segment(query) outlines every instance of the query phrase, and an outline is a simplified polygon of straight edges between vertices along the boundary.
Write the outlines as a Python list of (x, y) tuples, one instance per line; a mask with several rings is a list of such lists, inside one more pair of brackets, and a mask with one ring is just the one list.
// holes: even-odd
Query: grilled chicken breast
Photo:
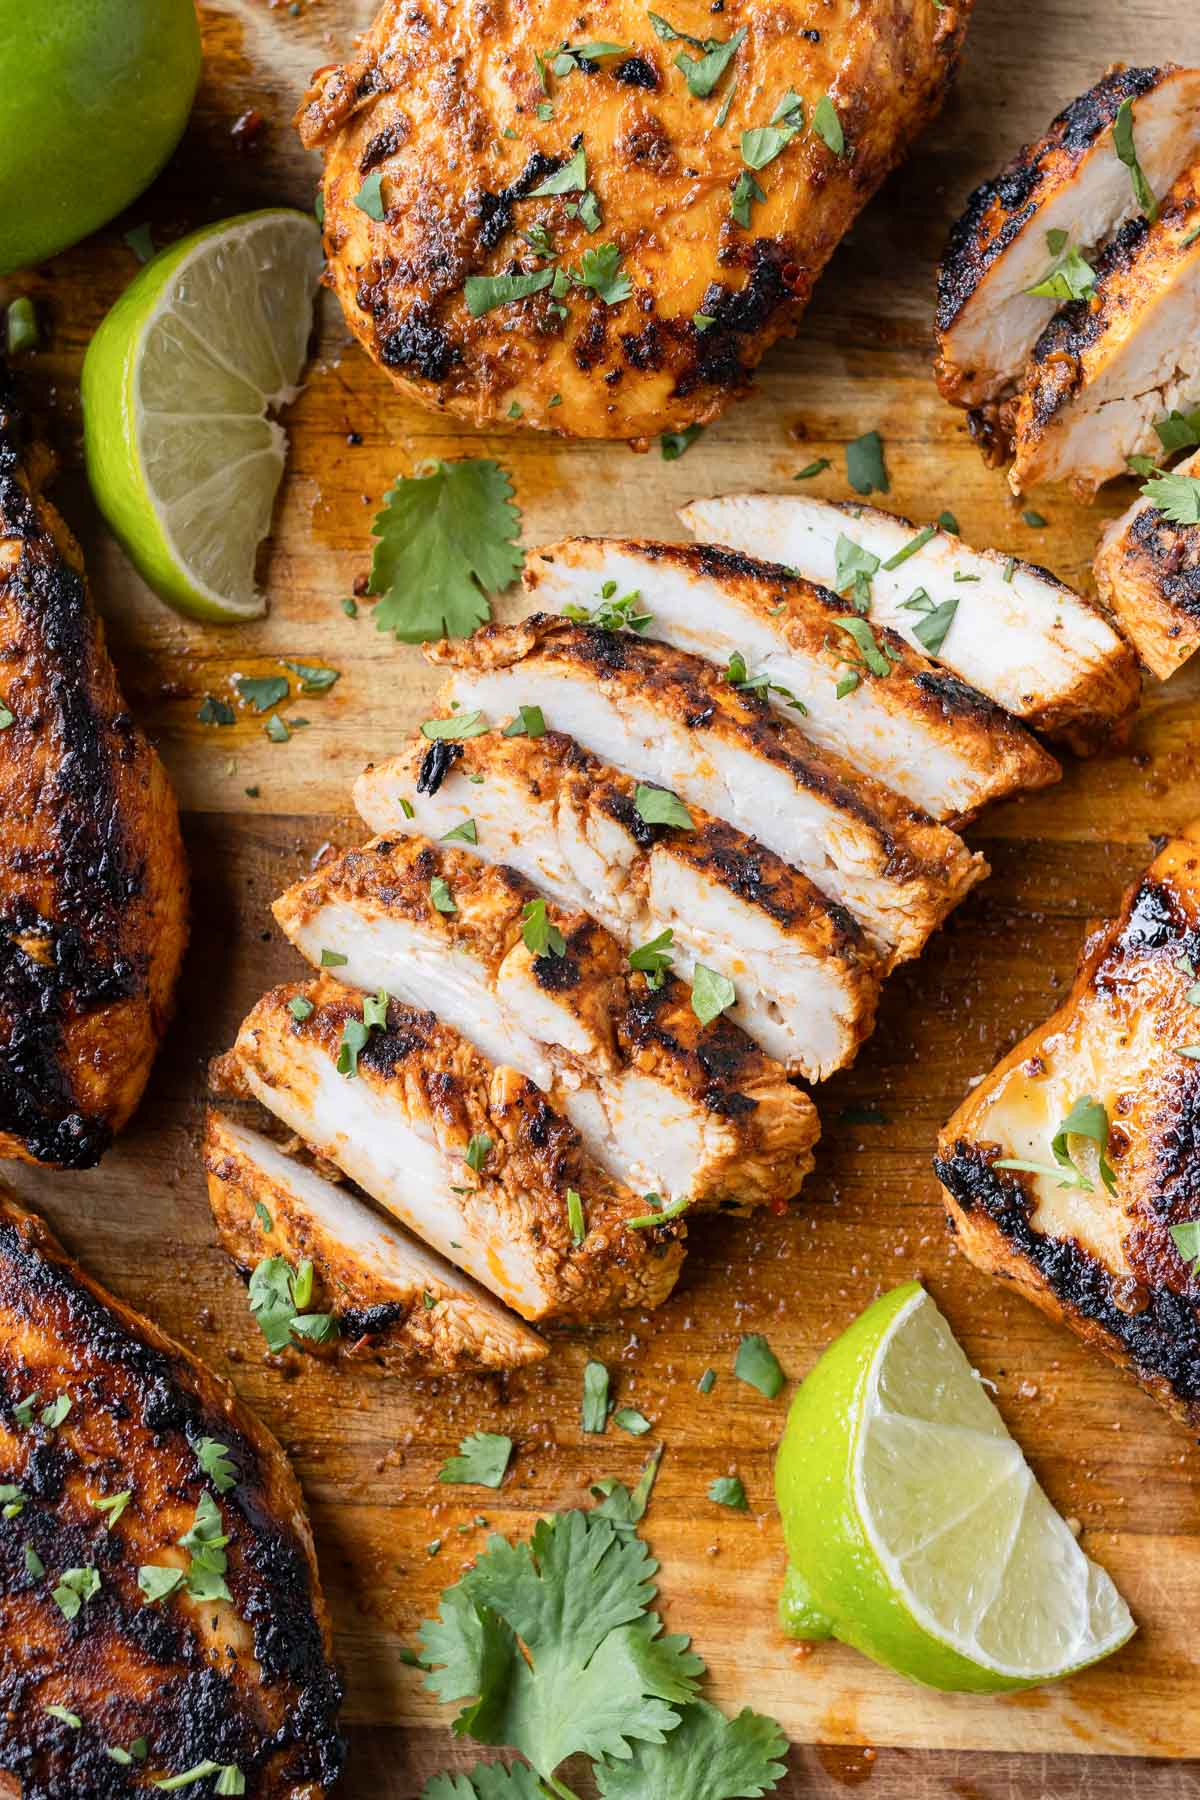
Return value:
[[(341, 1690), (330, 1663), (330, 1631), (301, 1493), (280, 1447), (226, 1385), (158, 1329), (100, 1288), (71, 1262), (46, 1226), (0, 1193), (0, 1358), (4, 1399), (0, 1430), (0, 1474), (8, 1501), (0, 1528), (0, 1640), (3, 1644), (0, 1768), (26, 1800), (130, 1800), (200, 1765), (239, 1770), (248, 1800), (320, 1800), (336, 1783), (343, 1760), (336, 1722)], [(207, 1574), (149, 1601), (144, 1583), (185, 1577), (193, 1558), (181, 1540), (199, 1528)], [(192, 1594), (223, 1566), (222, 1599)]]
[(694, 806), (692, 830), (645, 822), (635, 810), (636, 783), (559, 733), (513, 738), (496, 731), (461, 742), (417, 740), (394, 759), (364, 772), (355, 788), (355, 805), (372, 829), (393, 835), (420, 831), (436, 839), (475, 823), (475, 838), (464, 846), (484, 861), (511, 865), (568, 909), (585, 909), (630, 950), (669, 935), (667, 945), (676, 974), (688, 978), (700, 962), (733, 980), (737, 998), (728, 1015), (772, 1056), (796, 1072), (818, 1080), (851, 1060), (873, 1025), (881, 972), (855, 921), (780, 857)]
[(17, 415), (7, 373), (0, 360), (0, 814), (0, 1156), (79, 1169), (95, 1163), (136, 1108), (166, 1025), (186, 937), (187, 874), (174, 798), (161, 762), (129, 715), (90, 596), (78, 546), (22, 466)]
[(307, 1259), (315, 1269), (311, 1311), (333, 1314), (339, 1330), (326, 1344), (305, 1346), (312, 1353), (346, 1358), (389, 1372), (416, 1369), (454, 1375), (526, 1366), (547, 1356), (547, 1345), (481, 1288), (386, 1221), (349, 1190), (283, 1150), (260, 1133), (210, 1108), (205, 1135), (205, 1164), (211, 1210), (224, 1249), (247, 1277), (264, 1258), (283, 1257), (294, 1269)]
[(1041, 481), (1069, 480), (1074, 492), (1088, 499), (1103, 482), (1125, 471), (1130, 455), (1161, 452), (1153, 423), (1176, 408), (1192, 404), (1200, 387), (1200, 159), (1196, 160), (1163, 197), (1154, 225), (1139, 217), (1124, 226), (1099, 260), (1094, 297), (1066, 306), (1041, 335), (1032, 354), (1014, 420), (1014, 461), (1008, 479), (1015, 494)]
[[(951, 1220), (966, 1254), (981, 1268), (1015, 1282), (1029, 1299), (1115, 1359), (1197, 1429), (1200, 1416), (1200, 1278), (1174, 1245), (1169, 1228), (1199, 1217), (1194, 1142), (1200, 1107), (1199, 1025), (1193, 998), (1200, 955), (1200, 844), (1171, 841), (1128, 895), (1119, 919), (1097, 932), (1086, 944), (1071, 993), (1064, 1007), (1014, 1049), (962, 1106), (942, 1132), (936, 1169), (946, 1191)], [(1087, 1186), (1065, 1185), (1059, 1176), (1000, 1168), (1003, 1158), (1057, 1168), (1050, 1142), (1073, 1107), (1086, 1096), (1104, 1105), (1110, 1126), (1106, 1153), (1115, 1173), (1115, 1192), (1109, 1193), (1097, 1164), (1096, 1145), (1072, 1136), (1066, 1144)]]
[[(1125, 513), (1105, 528), (1093, 566), (1100, 597), (1120, 622), (1144, 664), (1161, 680), (1167, 680), (1200, 646), (1200, 526), (1174, 524), (1152, 500), (1139, 498)], [(1200, 450), (1173, 469), (1172, 473), (1200, 481)]]
[[(363, 1023), (363, 995), (327, 979), (269, 991), (243, 1022), (234, 1053), (254, 1097), (328, 1162), (332, 1162), (436, 1251), (495, 1293), (525, 1319), (595, 1319), (623, 1306), (655, 1306), (671, 1292), (682, 1262), (682, 1225), (629, 1229), (625, 1221), (650, 1215), (655, 1203), (617, 1184), (585, 1156), (574, 1128), (553, 1110), (539, 1089), (513, 1068), (491, 1066), (471, 1045), (428, 1013), (388, 1003), (385, 1026), (371, 1030), (352, 1070), (343, 1052), (347, 1026)], [(573, 1242), (569, 1192), (581, 1196), (585, 1233)], [(307, 1003), (313, 1010), (298, 1019), (290, 1002)]]
[[(682, 0), (661, 27), (639, 4), (610, 0), (584, 14), (557, 1), (535, 7), (450, 5), (432, 14), (388, 0), (347, 64), (319, 71), (296, 120), (304, 144), (325, 149), (324, 221), (331, 282), (361, 343), (407, 393), (484, 426), (507, 417), (572, 436), (645, 439), (663, 429), (715, 418), (776, 337), (795, 328), (818, 275), (854, 217), (938, 106), (956, 67), (970, 0), (827, 0), (817, 18), (807, 0), (727, 0), (720, 11)], [(743, 131), (768, 126), (774, 113), (779, 149), (752, 172), (739, 153)], [(705, 60), (711, 47), (726, 46), (719, 71)]]
[(891, 668), (886, 678), (864, 677), (850, 693), (838, 694), (851, 642), (837, 621), (858, 616), (848, 600), (777, 565), (716, 547), (575, 538), (539, 550), (526, 561), (525, 586), (547, 609), (593, 608), (604, 585), (615, 581), (615, 594), (638, 593), (638, 612), (653, 615), (646, 629), (654, 638), (722, 665), (731, 684), (762, 693), (783, 717), (802, 723), (806, 737), (842, 756), (942, 822), (965, 823), (988, 801), (1054, 782), (1062, 772), (1051, 757), (999, 709), (932, 665), (891, 631), (880, 635)]
[(695, 501), (679, 515), (693, 533), (788, 565), (812, 581), (828, 586), (836, 581), (838, 538), (845, 536), (880, 562), (870, 581), (870, 619), (914, 644), (926, 614), (907, 604), (922, 590), (937, 607), (954, 602), (953, 614), (934, 658), (1025, 724), (1084, 755), (1121, 734), (1131, 721), (1140, 700), (1140, 675), (1134, 654), (1096, 607), (1041, 568), (994, 551), (976, 551), (957, 536), (939, 529), (918, 549), (900, 559), (919, 533), (910, 520), (869, 506), (840, 504), (794, 496), (746, 495)]
[[(1037, 339), (1062, 302), (1056, 296), (1031, 293), (1058, 264), (1069, 245), (1087, 258), (1138, 210), (1128, 171), (1114, 150), (1111, 127), (1123, 100), (1130, 99), (1137, 154), (1152, 191), (1162, 195), (1200, 151), (1200, 71), (1170, 66), (1113, 69), (1060, 113), (1040, 141), (1022, 148), (1000, 175), (975, 189), (953, 229), (938, 274), (936, 379), (945, 398), (970, 409), (1002, 399), (1015, 388)], [(1063, 234), (1057, 255), (1049, 248), (1049, 234)]]
[(480, 709), (492, 719), (517, 715), (520, 704), (537, 704), (552, 729), (570, 729), (602, 757), (757, 837), (851, 911), (871, 940), (894, 962), (918, 954), (930, 934), (988, 868), (959, 838), (774, 715), (759, 696), (736, 691), (709, 664), (663, 645), (535, 614), (515, 627), (484, 627), (469, 640), (432, 646), (427, 654), (456, 671), (441, 693), (444, 706)]
[(328, 949), (346, 958), (338, 975), (362, 990), (384, 990), (405, 1004), (428, 1008), (488, 1057), (528, 1075), (576, 1127), (586, 1149), (612, 1176), (635, 1190), (707, 1206), (781, 1204), (795, 1194), (809, 1171), (819, 1126), (814, 1105), (724, 1017), (702, 1027), (682, 981), (632, 972), (615, 939), (588, 915), (543, 902), (545, 949), (535, 955), (524, 916), (539, 903), (538, 890), (509, 867), (493, 867), (417, 838), (378, 840), (327, 863), (276, 901), (275, 916), (288, 937), (316, 968)]

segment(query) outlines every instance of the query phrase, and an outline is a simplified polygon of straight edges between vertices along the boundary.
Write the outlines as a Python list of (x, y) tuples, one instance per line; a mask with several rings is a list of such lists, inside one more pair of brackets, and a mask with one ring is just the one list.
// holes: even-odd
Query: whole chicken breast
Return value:
[(715, 546), (574, 537), (536, 551), (527, 559), (524, 586), (547, 610), (588, 609), (597, 605), (601, 591), (634, 596), (652, 637), (719, 664), (731, 685), (763, 693), (780, 716), (800, 723), (810, 740), (832, 750), (944, 823), (964, 824), (987, 802), (1054, 783), (1062, 773), (1053, 758), (997, 707), (936, 668), (894, 632), (881, 634), (890, 670), (884, 679), (863, 679), (847, 694), (844, 686), (846, 637), (839, 622), (858, 615), (852, 601), (779, 565)]
[[(1099, 595), (1119, 621), (1143, 662), (1156, 677), (1165, 681), (1200, 648), (1200, 526), (1172, 522), (1151, 498), (1138, 498), (1123, 516), (1110, 522), (1103, 532), (1093, 567)], [(1172, 474), (1200, 483), (1200, 455), (1200, 450), (1174, 467)]]
[[(526, 1319), (596, 1319), (623, 1306), (656, 1306), (670, 1294), (683, 1260), (682, 1224), (628, 1225), (653, 1214), (656, 1200), (624, 1189), (585, 1156), (577, 1133), (530, 1080), (509, 1067), (495, 1066), (435, 1016), (379, 998), (384, 1022), (361, 1035), (370, 999), (327, 978), (266, 993), (243, 1022), (233, 1055), (253, 1096), (326, 1161), (332, 1162), (442, 1257), (464, 1270)], [(571, 1223), (571, 1191), (580, 1197), (584, 1230), (577, 1242)], [(362, 1046), (352, 1058), (344, 1051), (357, 1035)]]
[(175, 799), (162, 764), (128, 712), (91, 598), (78, 546), (38, 488), (44, 465), (28, 473), (21, 460), (19, 422), (6, 368), (0, 359), (0, 839), (0, 1156), (73, 1168), (95, 1164), (139, 1102), (169, 1017), (187, 933), (187, 873)]
[[(945, 398), (972, 409), (1003, 398), (1015, 388), (1035, 342), (1062, 302), (1053, 294), (1034, 294), (1069, 246), (1089, 258), (1138, 207), (1128, 172), (1113, 147), (1112, 125), (1123, 102), (1129, 99), (1139, 160), (1153, 193), (1163, 194), (1200, 151), (1200, 70), (1169, 66), (1115, 68), (1058, 114), (1041, 140), (1023, 147), (999, 175), (976, 188), (951, 233), (938, 275), (936, 379)], [(994, 409), (988, 406), (977, 427), (986, 444), (995, 430)], [(1002, 454), (1005, 444), (1002, 426), (994, 448)]]
[(765, 1050), (793, 1071), (818, 1080), (851, 1060), (873, 1025), (881, 971), (852, 916), (821, 894), (808, 879), (753, 839), (692, 806), (692, 830), (645, 822), (635, 809), (636, 783), (557, 731), (533, 737), (490, 732), (459, 742), (417, 740), (389, 761), (364, 771), (355, 787), (355, 804), (371, 828), (392, 835), (416, 832), (440, 839), (453, 831), (471, 855), (518, 870), (567, 909), (585, 909), (630, 951), (666, 937), (674, 971), (686, 979), (701, 962), (734, 982), (736, 998), (728, 1016)]
[(1200, 162), (1198, 158), (1162, 198), (1154, 224), (1140, 217), (1126, 224), (1099, 260), (1094, 295), (1064, 308), (1043, 332), (1032, 353), (1014, 420), (1014, 459), (1008, 482), (1016, 494), (1038, 482), (1067, 479), (1078, 496), (1089, 499), (1104, 482), (1125, 472), (1130, 456), (1162, 451), (1154, 425), (1174, 409), (1193, 405), (1200, 390)]
[[(1121, 915), (1088, 940), (1066, 1005), (1014, 1049), (974, 1091), (941, 1133), (936, 1167), (960, 1244), (976, 1266), (1015, 1283), (1028, 1298), (1120, 1364), (1196, 1429), (1200, 1424), (1200, 1268), (1173, 1240), (1170, 1228), (1200, 1221), (1194, 1141), (1200, 1106), (1200, 1020), (1195, 1003), (1200, 952), (1200, 843), (1170, 841), (1126, 898)], [(1051, 1144), (1074, 1108), (1086, 1098), (1103, 1106), (1109, 1131), (1105, 1146), (1075, 1134), (1066, 1139), (1071, 1171), (1057, 1161)], [(1037, 1164), (1036, 1171), (1000, 1167), (1007, 1160)], [(1099, 1149), (1112, 1167), (1107, 1182)]]
[[(0, 1531), (0, 1792), (30, 1800), (134, 1800), (191, 1771), (232, 1769), (224, 1790), (255, 1800), (322, 1800), (337, 1784), (344, 1756), (336, 1720), (342, 1692), (331, 1664), (330, 1628), (300, 1490), (279, 1445), (219, 1379), (176, 1343), (81, 1272), (43, 1224), (0, 1188), (0, 1481), (14, 1493)], [(194, 1550), (204, 1563), (190, 1578)]]
[(356, 1195), (250, 1127), (210, 1107), (205, 1132), (204, 1156), (211, 1212), (224, 1249), (247, 1278), (264, 1259), (282, 1257), (295, 1269), (307, 1260), (315, 1270), (311, 1310), (334, 1317), (337, 1333), (324, 1343), (307, 1342), (305, 1353), (350, 1359), (369, 1370), (458, 1374), (522, 1367), (546, 1357), (547, 1345), (481, 1288), (390, 1223)]
[(810, 1171), (819, 1127), (813, 1103), (725, 1017), (701, 1026), (684, 984), (665, 972), (632, 971), (613, 936), (583, 911), (563, 911), (508, 866), (492, 866), (416, 838), (383, 838), (326, 863), (274, 903), (275, 919), (315, 968), (328, 950), (345, 957), (337, 976), (362, 989), (385, 991), (406, 1004), (428, 1008), (490, 1058), (527, 1074), (576, 1127), (587, 1151), (619, 1182), (699, 1206), (784, 1204)]
[[(987, 872), (987, 864), (958, 837), (775, 714), (760, 696), (734, 690), (710, 664), (659, 643), (537, 614), (513, 627), (483, 627), (468, 640), (431, 646), (426, 654), (456, 670), (440, 694), (444, 708), (478, 709), (492, 719), (515, 718), (522, 703), (540, 706), (550, 728), (570, 731), (616, 766), (725, 820), (792, 863), (855, 916), (872, 942), (893, 962), (916, 955), (947, 914)], [(846, 668), (856, 666), (854, 645), (846, 651)]]
[(325, 149), (324, 226), (331, 281), (355, 335), (398, 384), (414, 397), (485, 426), (505, 417), (568, 435), (634, 439), (716, 417), (778, 336), (795, 328), (819, 274), (851, 222), (938, 107), (957, 66), (970, 0), (827, 0), (816, 10), (805, 0), (727, 0), (720, 9), (683, 0), (659, 16), (625, 0), (591, 6), (448, 3), (430, 14), (402, 0), (387, 0), (347, 64), (319, 71), (296, 119), (303, 143)]
[(921, 528), (902, 516), (860, 503), (836, 503), (795, 495), (748, 494), (693, 501), (680, 515), (688, 529), (700, 536), (788, 565), (810, 580), (829, 587), (836, 579), (838, 539), (846, 537), (880, 564), (869, 579), (869, 618), (913, 644), (927, 613), (913, 608), (913, 594), (923, 592), (934, 605), (954, 608), (933, 658), (1034, 731), (1046, 734), (1082, 756), (1123, 737), (1140, 703), (1141, 677), (1133, 651), (1094, 604), (1041, 567), (994, 550), (977, 550), (946, 529)]

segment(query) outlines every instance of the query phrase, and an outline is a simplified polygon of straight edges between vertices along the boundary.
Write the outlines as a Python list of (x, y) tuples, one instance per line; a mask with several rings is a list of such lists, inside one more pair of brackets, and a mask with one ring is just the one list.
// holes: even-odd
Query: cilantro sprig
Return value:
[(1071, 1138), (1081, 1138), (1095, 1144), (1098, 1173), (1109, 1194), (1116, 1194), (1116, 1177), (1106, 1155), (1110, 1132), (1109, 1117), (1104, 1105), (1088, 1094), (1075, 1101), (1057, 1128), (1050, 1145), (1054, 1161), (1053, 1165), (1032, 1160), (1012, 1158), (998, 1159), (993, 1167), (1037, 1174), (1053, 1178), (1060, 1188), (1073, 1188), (1085, 1192), (1094, 1192), (1094, 1184), (1074, 1160), (1070, 1146)]
[(508, 473), (493, 460), (469, 458), (454, 462), (436, 461), (428, 473), (401, 478), (389, 489), (372, 526), (376, 541), (370, 577), (370, 592), (380, 597), (374, 611), (376, 628), (411, 643), (468, 635), (490, 616), (489, 595), (505, 589), (522, 571), (525, 555), (518, 542), (521, 522)]
[(312, 1262), (303, 1261), (294, 1270), (284, 1257), (277, 1256), (261, 1260), (251, 1274), (249, 1286), (249, 1306), (271, 1350), (277, 1352), (285, 1348), (296, 1338), (306, 1338), (318, 1344), (337, 1336), (337, 1319), (331, 1314), (306, 1311), (312, 1299), (314, 1275)]
[(704, 1665), (685, 1638), (665, 1634), (653, 1607), (657, 1567), (637, 1533), (658, 1464), (657, 1452), (633, 1492), (609, 1478), (592, 1489), (601, 1502), (594, 1510), (565, 1512), (539, 1521), (529, 1542), (514, 1544), (494, 1535), (474, 1565), (442, 1595), (439, 1615), (422, 1626), (422, 1664), (429, 1669), (426, 1684), (441, 1700), (464, 1703), (453, 1728), (488, 1745), (508, 1745), (527, 1760), (511, 1768), (480, 1764), (466, 1776), (438, 1776), (425, 1789), (424, 1800), (576, 1800), (556, 1773), (569, 1756), (590, 1757), (599, 1792), (610, 1800), (729, 1800), (773, 1792), (783, 1776), (784, 1735), (774, 1722), (747, 1711), (732, 1720), (697, 1696)]

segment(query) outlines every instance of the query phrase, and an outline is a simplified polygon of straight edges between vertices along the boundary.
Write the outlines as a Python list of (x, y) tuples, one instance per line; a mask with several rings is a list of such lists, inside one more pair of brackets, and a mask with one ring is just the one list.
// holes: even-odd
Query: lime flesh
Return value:
[(0, 0), (0, 275), (37, 262), (74, 243), (116, 215), (147, 187), (174, 149), (187, 122), (202, 63), (195, 0)]
[(987, 1693), (1033, 1686), (1074, 1672), (1118, 1649), (1136, 1628), (1109, 1575), (1088, 1559), (1047, 1499), (934, 1303), (918, 1285), (910, 1284), (876, 1301), (824, 1354), (795, 1397), (777, 1462), (776, 1483), (791, 1565), (779, 1609), (784, 1629), (797, 1638), (836, 1637), (911, 1679), (937, 1688)]
[(294, 397), (311, 335), (314, 296), (322, 264), (320, 233), (311, 216), (277, 208), (224, 222), (187, 238), (148, 264), (109, 312), (89, 346), (81, 379), (88, 478), (107, 521), (149, 586), (179, 610), (210, 621), (231, 622), (261, 615), (266, 606), (254, 580), (257, 547), (268, 531), (286, 454), (286, 436), (268, 414)]

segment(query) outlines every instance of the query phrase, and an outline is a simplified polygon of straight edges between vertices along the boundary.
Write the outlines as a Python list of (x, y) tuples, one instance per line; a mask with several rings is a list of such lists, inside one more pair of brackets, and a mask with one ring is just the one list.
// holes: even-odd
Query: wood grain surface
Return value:
[[(1161, 834), (1200, 814), (1200, 678), (1150, 686), (1134, 742), (1118, 756), (1070, 768), (1061, 787), (989, 814), (971, 834), (996, 870), (925, 954), (889, 983), (878, 1030), (856, 1066), (817, 1093), (826, 1134), (802, 1201), (788, 1217), (698, 1225), (679, 1291), (659, 1313), (560, 1337), (548, 1368), (510, 1380), (408, 1383), (266, 1356), (240, 1284), (213, 1245), (197, 1151), (206, 1066), (264, 985), (299, 970), (267, 915), (270, 898), (327, 844), (364, 836), (348, 815), (348, 787), (362, 763), (401, 742), (434, 688), (419, 655), (340, 610), (369, 563), (369, 523), (389, 482), (430, 455), (493, 454), (512, 471), (530, 543), (571, 530), (680, 534), (672, 511), (693, 494), (786, 485), (817, 454), (834, 466), (804, 491), (845, 497), (843, 443), (873, 426), (885, 437), (894, 506), (922, 519), (950, 506), (970, 539), (1033, 557), (1082, 584), (1100, 522), (1129, 502), (1122, 484), (1089, 509), (1052, 490), (1030, 497), (1050, 523), (1031, 530), (935, 392), (928, 371), (933, 265), (963, 195), (1111, 61), (1200, 60), (1200, 16), (1189, 0), (979, 0), (962, 81), (945, 114), (836, 255), (798, 340), (769, 356), (756, 392), (678, 461), (500, 432), (478, 440), (404, 404), (354, 347), (327, 299), (310, 377), (288, 420), (293, 452), (264, 572), (272, 603), (268, 620), (222, 632), (176, 619), (146, 592), (98, 523), (79, 470), (77, 373), (88, 336), (137, 267), (122, 233), (149, 221), (157, 243), (249, 205), (310, 202), (317, 174), (288, 125), (310, 69), (335, 58), (372, 10), (367, 0), (213, 0), (202, 6), (207, 71), (189, 136), (152, 193), (102, 235), (0, 293), (35, 296), (45, 348), (21, 364), (24, 390), (63, 461), (57, 499), (83, 538), (129, 699), (162, 748), (182, 798), (195, 882), (195, 929), (175, 1025), (139, 1116), (100, 1170), (81, 1176), (18, 1170), (15, 1181), (96, 1274), (227, 1373), (292, 1452), (312, 1508), (358, 1754), (345, 1792), (362, 1800), (410, 1800), (434, 1768), (465, 1760), (400, 1651), (481, 1541), (479, 1493), (436, 1486), (437, 1467), (469, 1429), (503, 1429), (518, 1443), (511, 1477), (481, 1508), (497, 1529), (522, 1532), (540, 1511), (579, 1502), (599, 1475), (635, 1476), (649, 1443), (667, 1446), (647, 1526), (671, 1628), (689, 1631), (711, 1667), (713, 1698), (774, 1712), (800, 1746), (787, 1794), (823, 1794), (871, 1777), (876, 1795), (1179, 1797), (1190, 1786), (1169, 1761), (1197, 1753), (1200, 1524), (1194, 1444), (1129, 1382), (954, 1256), (928, 1165), (938, 1128), (976, 1077), (1057, 1002), (1088, 920), (1111, 910)], [(785, 1409), (732, 1380), (739, 1333), (765, 1331), (794, 1380), (875, 1294), (912, 1275), (925, 1279), (984, 1375), (1051, 1496), (1122, 1586), (1142, 1629), (1121, 1655), (1075, 1682), (1026, 1696), (984, 1701), (916, 1691), (838, 1645), (801, 1654), (776, 1631), (773, 1602), (784, 1566), (770, 1468)], [(230, 698), (234, 673), (274, 673), (285, 655), (341, 669), (334, 691), (296, 706), (312, 723), (280, 746), (244, 711), (231, 729), (196, 722), (206, 692)], [(579, 1377), (589, 1355), (610, 1364), (618, 1397), (655, 1420), (651, 1439), (581, 1435)], [(705, 1500), (712, 1477), (737, 1470), (752, 1510), (736, 1516)], [(706, 1399), (695, 1383), (710, 1364), (719, 1378)]]

